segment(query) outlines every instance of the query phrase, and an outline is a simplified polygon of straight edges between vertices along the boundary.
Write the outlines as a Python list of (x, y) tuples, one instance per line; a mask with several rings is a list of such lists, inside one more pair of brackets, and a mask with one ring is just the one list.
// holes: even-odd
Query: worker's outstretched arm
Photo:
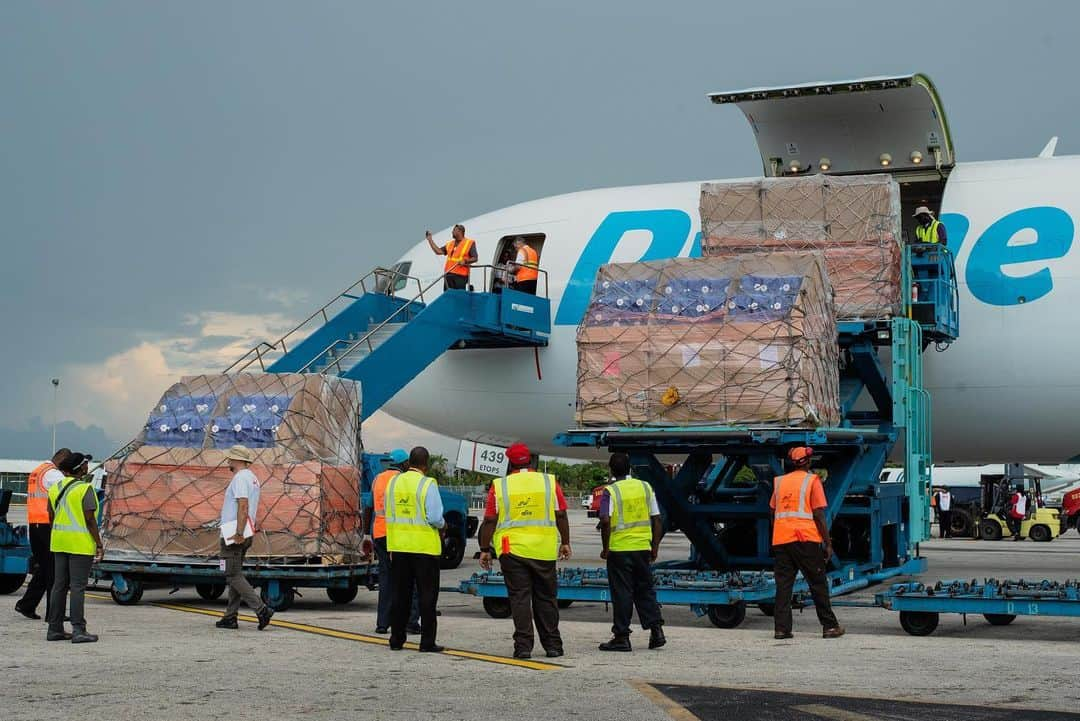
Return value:
[(825, 549), (825, 557), (827, 562), (833, 555), (833, 549), (829, 530), (826, 517), (826, 509), (823, 507), (813, 510), (813, 515), (815, 523), (820, 535), (824, 539)]
[(566, 511), (556, 511), (555, 515), (557, 528), (560, 536), (559, 560), (567, 560), (571, 557), (572, 553), (570, 542), (570, 530)]
[(430, 231), (426, 231), (425, 236), (428, 243), (433, 252), (438, 255), (447, 255), (445, 248), (437, 246), (434, 242), (432, 235)]

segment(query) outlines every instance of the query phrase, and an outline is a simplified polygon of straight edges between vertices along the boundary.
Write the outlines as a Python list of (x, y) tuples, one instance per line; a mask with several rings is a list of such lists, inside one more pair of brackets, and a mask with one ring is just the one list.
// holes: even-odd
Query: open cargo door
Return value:
[(946, 174), (955, 162), (953, 146), (944, 112), (932, 82), (925, 75), (914, 74), (892, 77), (879, 77), (838, 82), (818, 82), (784, 87), (760, 88), (709, 94), (711, 101), (718, 104), (734, 103), (742, 110), (754, 131), (766, 176), (795, 175), (810, 172), (827, 172), (841, 174), (890, 172), (896, 174), (930, 170)]

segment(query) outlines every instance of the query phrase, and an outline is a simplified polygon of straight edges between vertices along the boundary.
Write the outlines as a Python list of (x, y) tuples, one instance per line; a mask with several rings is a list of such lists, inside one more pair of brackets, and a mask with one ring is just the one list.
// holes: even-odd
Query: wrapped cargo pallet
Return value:
[(586, 315), (578, 331), (577, 421), (582, 425), (700, 425), (707, 424), (828, 426), (839, 421), (839, 391), (837, 332), (832, 295), (821, 252), (781, 252), (724, 258), (677, 259), (603, 266), (599, 271)]
[(261, 483), (256, 535), (248, 555), (291, 562), (346, 562), (361, 555), (359, 478), (360, 440), (360, 392), (358, 383), (320, 375), (241, 373), (186, 377), (168, 389), (150, 414), (144, 430), (119, 459), (110, 462), (104, 535), (107, 551), (149, 560), (164, 556), (209, 557), (218, 555), (219, 519), (225, 491), (232, 476), (225, 460), (226, 450), (237, 444), (253, 449), (256, 460), (251, 468)]
[(768, 178), (754, 181), (702, 184), (700, 207), (703, 237), (702, 252), (707, 257), (729, 257), (751, 252), (821, 250), (836, 297), (837, 316), (840, 320), (882, 318), (901, 312), (901, 262), (900, 196), (898, 184), (888, 175), (852, 176), (815, 175), (796, 178)]

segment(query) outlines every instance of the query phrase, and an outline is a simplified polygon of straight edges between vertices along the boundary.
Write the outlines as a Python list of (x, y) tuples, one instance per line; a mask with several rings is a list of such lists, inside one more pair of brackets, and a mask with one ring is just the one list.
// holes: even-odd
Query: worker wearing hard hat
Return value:
[(506, 450), (511, 473), (494, 481), (489, 491), (484, 518), (478, 535), (481, 549), (480, 565), (486, 570), (491, 570), (493, 553), (497, 554), (509, 596), (514, 626), (514, 658), (530, 659), (534, 643), (533, 623), (548, 658), (563, 656), (563, 644), (558, 627), (557, 580), (556, 561), (570, 558), (571, 552), (566, 500), (555, 476), (531, 470), (531, 453), (523, 443), (515, 443)]
[[(373, 549), (378, 562), (378, 593), (376, 627), (376, 634), (388, 634), (390, 628), (392, 600), (391, 573), (391, 559), (387, 549), (385, 499), (387, 484), (395, 477), (406, 470), (410, 454), (403, 449), (393, 449), (382, 461), (387, 468), (375, 477), (372, 486), (372, 503), (364, 508), (363, 526), (365, 531), (364, 549), (367, 554)], [(414, 590), (412, 597), (412, 608), (407, 631), (420, 633), (418, 599)]]
[(792, 471), (775, 479), (770, 506), (774, 511), (772, 542), (775, 559), (774, 577), (776, 588), (774, 623), (776, 639), (792, 639), (792, 595), (797, 573), (801, 571), (809, 587), (817, 615), (823, 629), (823, 638), (838, 638), (845, 633), (832, 612), (826, 566), (833, 553), (825, 512), (827, 502), (820, 478), (811, 471), (812, 448), (795, 446), (787, 453)]
[(608, 462), (614, 481), (606, 487), (599, 512), (602, 543), (601, 557), (607, 561), (608, 580), (613, 609), (613, 639), (598, 646), (600, 651), (632, 651), (630, 640), (632, 614), (635, 607), (642, 627), (650, 632), (649, 649), (658, 649), (666, 644), (663, 628), (664, 623), (655, 593), (651, 563), (656, 560), (662, 532), (660, 511), (651, 484), (632, 477), (629, 457), (624, 453), (613, 453)]
[(943, 224), (933, 216), (932, 210), (925, 206), (919, 206), (914, 214), (917, 224), (915, 228), (915, 234), (917, 242), (923, 244), (938, 244), (945, 246), (947, 242), (946, 230)]

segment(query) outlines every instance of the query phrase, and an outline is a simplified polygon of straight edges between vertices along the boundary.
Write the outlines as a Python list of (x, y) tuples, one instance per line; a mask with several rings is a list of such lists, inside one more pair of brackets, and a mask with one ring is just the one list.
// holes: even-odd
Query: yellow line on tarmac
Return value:
[(628, 680), (629, 684), (667, 714), (674, 721), (700, 721), (699, 717), (667, 696), (649, 683), (639, 680)]
[[(375, 645), (388, 646), (390, 642), (385, 638), (290, 621), (277, 619), (271, 621), (272, 626), (328, 637)], [(555, 670), (564, 669), (561, 665), (537, 661), (519, 659), (458, 649), (448, 648), (441, 653), (445, 655), (534, 670)], [(165, 609), (204, 615), (219, 618), (223, 616), (223, 612), (187, 605), (152, 601), (150, 605)], [(239, 615), (238, 620), (255, 623), (258, 619), (253, 616)], [(88, 597), (104, 600), (111, 600), (108, 596), (87, 593)], [(416, 651), (419, 647), (416, 643), (407, 642), (404, 647)]]

